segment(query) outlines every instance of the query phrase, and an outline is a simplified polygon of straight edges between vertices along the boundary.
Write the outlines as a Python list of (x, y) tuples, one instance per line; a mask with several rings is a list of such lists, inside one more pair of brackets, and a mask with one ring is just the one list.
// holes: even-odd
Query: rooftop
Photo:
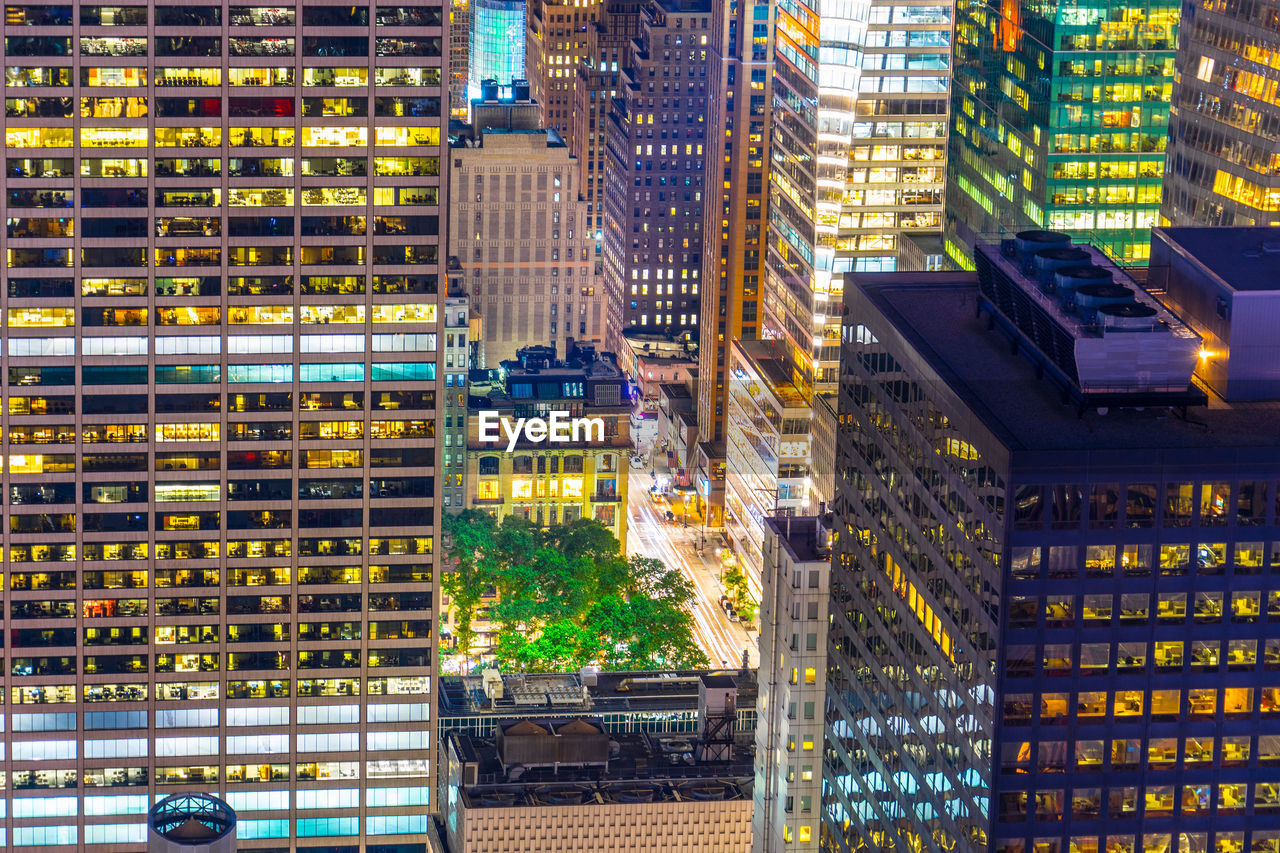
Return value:
[(830, 543), (830, 519), (825, 519), (819, 516), (797, 516), (786, 518), (768, 518), (765, 522), (770, 531), (779, 535), (794, 563), (823, 562), (829, 561), (831, 556)]
[[(461, 797), (468, 808), (492, 808), (638, 804), (661, 802), (751, 800), (754, 751), (748, 746), (734, 746), (727, 761), (694, 761), (697, 735), (607, 734), (602, 755), (556, 766), (504, 764), (501, 738), (478, 738), (452, 731), (447, 737), (451, 748), (462, 763), (476, 766), (476, 783), (464, 786)], [(580, 737), (589, 742), (584, 752), (594, 752), (596, 736), (587, 727), (600, 725), (596, 720), (543, 721), (533, 728), (545, 728), (550, 739), (552, 730), (570, 727), (584, 731), (567, 734), (565, 738)], [(537, 738), (532, 729), (519, 735), (532, 739)]]
[(770, 392), (783, 406), (791, 408), (808, 408), (808, 396), (794, 384), (792, 376), (786, 365), (778, 355), (772, 342), (763, 340), (741, 340), (735, 339), (732, 344), (733, 348), (745, 356), (754, 370), (767, 382)]
[(740, 708), (754, 702), (757, 685), (754, 672), (684, 670), (664, 672), (605, 672), (583, 675), (574, 673), (502, 674), (502, 697), (490, 700), (486, 695), (482, 676), (440, 676), (440, 712), (442, 718), (482, 715), (494, 715), (508, 718), (552, 713), (687, 710), (696, 710), (698, 706), (699, 684), (703, 679), (721, 677), (732, 679), (738, 686)]
[(1168, 236), (1174, 247), (1216, 276), (1229, 288), (1236, 291), (1263, 291), (1280, 290), (1280, 232), (1272, 226), (1254, 227), (1167, 227), (1162, 229)]
[(858, 275), (849, 314), (856, 316), (858, 296), (868, 299), (1003, 442), (1012, 450), (1122, 450), (1191, 448), (1268, 448), (1268, 459), (1275, 455), (1276, 434), (1280, 434), (1280, 402), (1228, 404), (1211, 395), (1208, 406), (1189, 408), (1185, 419), (1162, 407), (1083, 410), (1065, 404), (1058, 387), (1037, 377), (1033, 363), (1011, 351), (1008, 339), (987, 328), (986, 320), (977, 318), (978, 286), (974, 274), (950, 273), (899, 273)]

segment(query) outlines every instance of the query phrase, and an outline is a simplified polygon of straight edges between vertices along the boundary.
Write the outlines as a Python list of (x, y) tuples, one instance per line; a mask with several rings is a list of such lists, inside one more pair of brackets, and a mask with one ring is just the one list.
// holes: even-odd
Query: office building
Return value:
[(698, 377), (696, 392), (697, 430), (701, 442), (694, 459), (699, 513), (717, 527), (723, 523), (725, 451), (724, 420), (729, 343), (735, 339), (757, 339), (762, 315), (760, 299), (764, 270), (768, 195), (767, 160), (772, 105), (773, 61), (773, 5), (765, 1), (715, 4), (708, 35), (707, 196), (705, 211)]
[(515, 81), (512, 98), (499, 98), (496, 83), (485, 84), (482, 98), (472, 103), (472, 125), (454, 125), (450, 139), (452, 203), (449, 211), (451, 254), (457, 258), (474, 306), (483, 319), (485, 357), (491, 366), (515, 357), (517, 349), (532, 341), (603, 343), (606, 316), (599, 279), (594, 273), (593, 241), (584, 224), (587, 217), (579, 189), (577, 164), (556, 131), (540, 129), (537, 104), (530, 100), (526, 84)]
[(602, 275), (603, 259), (604, 198), (608, 120), (614, 98), (618, 95), (621, 69), (628, 67), (631, 44), (640, 34), (642, 0), (614, 0), (600, 4), (598, 14), (587, 23), (582, 34), (585, 42), (575, 81), (572, 127), (568, 135), (571, 151), (578, 160), (580, 174), (579, 185), (587, 199), (588, 226), (595, 236), (597, 273)]
[(464, 121), (468, 118), (471, 96), (469, 91), (470, 73), (471, 14), (470, 7), (470, 0), (450, 0), (449, 11), (449, 32), (450, 50), (448, 94), (449, 100), (449, 114), (451, 118)]
[[(1280, 559), (1274, 504), (1280, 473), (1277, 404), (1208, 396), (1192, 376), (1199, 363), (1200, 336), (1092, 248), (1066, 245), (1064, 236), (1031, 231), (1002, 246), (979, 245), (976, 272), (867, 276), (849, 293), (842, 368), (837, 561), (833, 564), (823, 834), (824, 850), (924, 848), (1000, 851), (1265, 851), (1280, 847), (1280, 824), (1271, 816), (1280, 796), (1268, 769), (1280, 759), (1280, 696), (1272, 672), (1280, 647), (1268, 623), (1280, 610), (1274, 570)], [(1236, 262), (1211, 239), (1188, 250), (1219, 271)]]
[(690, 850), (745, 853), (751, 848), (751, 747), (736, 743), (734, 729), (737, 699), (734, 677), (709, 675), (700, 678), (698, 731), (688, 734), (626, 733), (608, 730), (601, 719), (583, 716), (529, 718), (499, 723), (496, 736), (487, 738), (451, 731), (445, 740), (449, 781), (444, 821), (452, 853), (516, 853), (520, 851), (594, 850), (632, 850), (659, 853)]
[(1181, 2), (1177, 0), (1087, 0), (1067, 13), (1017, 0), (1008, 0), (995, 6), (963, 2), (957, 8), (946, 199), (945, 252), (956, 265), (971, 269), (975, 244), (1029, 228), (1054, 228), (1092, 241), (1116, 260), (1131, 264), (1146, 264), (1150, 228), (1158, 223)]
[(610, 114), (607, 141), (604, 243), (604, 284), (609, 306), (606, 340), (616, 343), (624, 329), (662, 330), (672, 334), (695, 329), (698, 322), (705, 183), (704, 178), (707, 105), (707, 40), (710, 0), (655, 0), (644, 8), (642, 34), (631, 50), (632, 66), (623, 72), (619, 95)]
[(469, 0), (470, 9), (469, 46), (469, 74), (468, 95), (471, 100), (481, 96), (481, 83), (486, 80), (509, 81), (525, 79), (526, 15), (526, 0)]
[(450, 276), (450, 292), (445, 301), (443, 363), (442, 368), (444, 387), (443, 421), (440, 429), (442, 446), (441, 471), (439, 495), (444, 510), (458, 514), (465, 507), (466, 440), (468, 405), (468, 380), (470, 369), (480, 367), (473, 355), (476, 348), (471, 337), (472, 317), (468, 298), (465, 293), (454, 292), (453, 287), (462, 283)]
[[(469, 508), (483, 509), (500, 519), (513, 514), (541, 525), (568, 524), (585, 517), (600, 522), (621, 542), (625, 553), (627, 529), (627, 490), (629, 466), (631, 401), (628, 383), (613, 354), (575, 345), (563, 360), (555, 359), (555, 347), (528, 347), (518, 352), (516, 360), (501, 363), (500, 380), (489, 388), (472, 387), (469, 408), (466, 478)], [(511, 451), (506, 432), (497, 439), (481, 437), (482, 413), (510, 420), (531, 417), (547, 418), (558, 412), (577, 418), (600, 418), (602, 431), (595, 428), (571, 431), (569, 442), (535, 441), (523, 432)]]
[(791, 382), (785, 360), (777, 356), (777, 346), (768, 341), (733, 341), (730, 352), (730, 378), (727, 426), (727, 475), (725, 483), (725, 527), (740, 564), (744, 567), (752, 599), (760, 602), (762, 593), (762, 573), (767, 518), (800, 514), (818, 507), (810, 505), (812, 442), (812, 396)]
[(1160, 221), (1177, 226), (1243, 226), (1280, 224), (1280, 101), (1276, 92), (1280, 77), (1275, 57), (1280, 51), (1280, 34), (1273, 5), (1234, 1), (1221, 3), (1198, 2), (1186, 4), (1179, 39)]
[(899, 238), (940, 231), (952, 7), (948, 4), (903, 6), (877, 0), (870, 5), (866, 22), (856, 19), (861, 9), (800, 4), (777, 10), (770, 181), (768, 289), (761, 336), (784, 341), (799, 384), (812, 386), (816, 393), (834, 393), (839, 352), (841, 295), (848, 272), (892, 271), (898, 267)]
[(578, 70), (587, 52), (586, 29), (599, 18), (603, 4), (599, 2), (568, 2), (564, 0), (531, 0), (527, 5), (526, 64), (532, 99), (540, 106), (542, 126), (554, 130), (569, 143), (573, 152), (574, 113), (577, 104), (575, 92)]
[(8, 518), (5, 547), (10, 648), (6, 662), (6, 848), (143, 850), (148, 806), (168, 793), (217, 792), (236, 810), (241, 848), (349, 850), (383, 844), (420, 850), (432, 767), (423, 752), (433, 744), (433, 575), (435, 562), (440, 246), (443, 8), (308, 3), (285, 7), (28, 5), (8, 7), (5, 20), (6, 104), (4, 354), (11, 377), (3, 410)]
[(822, 802), (822, 757), (826, 674), (827, 627), (831, 563), (829, 518), (801, 516), (767, 519), (762, 574), (764, 591), (760, 609), (760, 662), (754, 794), (753, 849), (756, 853), (817, 853)]

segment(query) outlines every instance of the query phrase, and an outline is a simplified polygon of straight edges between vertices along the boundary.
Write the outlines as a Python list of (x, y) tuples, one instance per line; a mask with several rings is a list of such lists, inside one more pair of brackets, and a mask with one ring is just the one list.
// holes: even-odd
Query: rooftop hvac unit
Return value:
[(1095, 322), (1098, 310), (1104, 306), (1131, 303), (1134, 299), (1134, 293), (1130, 288), (1113, 283), (1111, 284), (1088, 284), (1077, 288), (1075, 298), (1078, 311), (1085, 322)]
[(587, 801), (591, 795), (589, 789), (579, 786), (566, 786), (551, 788), (539, 788), (534, 795), (542, 802), (549, 805), (580, 805)]
[(490, 668), (486, 669), (482, 672), (482, 685), (486, 697), (492, 701), (503, 698), (503, 682), (499, 670)]
[(1051, 248), (1065, 248), (1070, 246), (1071, 241), (1070, 236), (1062, 232), (1039, 230), (1029, 230), (1016, 233), (1014, 242), (1018, 262), (1024, 272), (1029, 273), (1033, 271), (1032, 260), (1035, 254), (1041, 250)]
[(1113, 280), (1113, 274), (1108, 270), (1088, 264), (1058, 268), (1053, 274), (1055, 291), (1061, 301), (1068, 307), (1076, 305), (1076, 291), (1082, 286), (1102, 284), (1110, 284)]
[(687, 782), (679, 785), (678, 789), (681, 794), (695, 800), (708, 801), (721, 801), (729, 798), (734, 789), (729, 783), (708, 780), (708, 781)]
[(501, 791), (484, 791), (486, 792), (471, 794), (479, 805), (489, 807), (519, 806), (522, 796), (519, 792)]
[(1119, 304), (1104, 305), (1097, 309), (1098, 318), (1106, 331), (1150, 331), (1156, 326), (1158, 313), (1156, 309), (1146, 305), (1131, 302)]
[(652, 785), (645, 786), (630, 786), (623, 788), (614, 788), (609, 792), (621, 803), (633, 804), (644, 803), (651, 803), (658, 799), (660, 794), (660, 789)]
[(1054, 282), (1054, 271), (1061, 268), (1086, 264), (1090, 264), (1090, 256), (1088, 252), (1080, 248), (1074, 247), (1044, 249), (1036, 253), (1033, 258), (1035, 276), (1042, 285), (1051, 286)]

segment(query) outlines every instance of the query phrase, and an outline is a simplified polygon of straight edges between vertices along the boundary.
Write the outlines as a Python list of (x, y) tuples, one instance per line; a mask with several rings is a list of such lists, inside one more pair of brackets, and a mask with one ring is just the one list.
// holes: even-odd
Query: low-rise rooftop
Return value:
[(1257, 291), (1280, 290), (1280, 234), (1274, 226), (1251, 227), (1167, 227), (1162, 229), (1181, 253), (1192, 259), (1234, 291)]
[[(1066, 404), (1058, 387), (1037, 376), (1034, 364), (1012, 351), (1008, 339), (988, 328), (987, 321), (977, 315), (979, 292), (973, 273), (900, 273), (859, 275), (849, 301), (848, 317), (858, 317), (858, 298), (867, 299), (997, 436), (1012, 450), (1155, 450), (1185, 448), (1209, 448), (1228, 454), (1250, 447), (1272, 459), (1276, 454), (1276, 435), (1280, 433), (1280, 402), (1256, 402), (1229, 404), (1211, 396), (1208, 405), (1188, 408), (1184, 417), (1175, 409), (1165, 407), (1085, 409)], [(846, 326), (846, 339), (853, 333)]]

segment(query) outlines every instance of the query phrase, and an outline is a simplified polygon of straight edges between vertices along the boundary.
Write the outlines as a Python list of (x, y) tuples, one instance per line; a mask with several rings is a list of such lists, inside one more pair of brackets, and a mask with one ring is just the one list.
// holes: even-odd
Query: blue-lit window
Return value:
[(359, 789), (349, 789), (303, 790), (297, 791), (297, 809), (318, 809), (359, 808)]
[(147, 795), (143, 794), (132, 795), (86, 796), (84, 803), (84, 812), (87, 816), (147, 814), (149, 808)]
[(38, 797), (15, 798), (13, 802), (13, 818), (24, 818), (75, 817), (78, 813), (78, 798), (74, 796), (66, 797), (58, 797), (40, 796)]
[(285, 819), (273, 820), (237, 820), (236, 833), (238, 839), (285, 838), (289, 838), (289, 821)]
[(372, 367), (372, 381), (433, 381), (436, 377), (436, 366), (434, 362), (409, 363), (374, 363)]
[(111, 365), (107, 366), (86, 366), (82, 368), (82, 380), (85, 385), (147, 384), (148, 380), (146, 365)]
[(379, 816), (369, 816), (366, 821), (366, 833), (370, 835), (419, 834), (426, 832), (426, 815)]
[(84, 716), (84, 729), (89, 730), (146, 728), (148, 724), (147, 711), (108, 711), (106, 712), (86, 712)]
[[(424, 806), (429, 804), (429, 789), (423, 785), (414, 787), (401, 787), (369, 788), (366, 793), (366, 806), (371, 807), (387, 807)], [(367, 826), (372, 827), (372, 818)]]
[[(57, 826), (20, 827), (14, 829), (13, 846), (58, 845), (72, 845), (78, 843), (78, 836), (77, 827), (73, 825), (59, 825)], [(138, 824), (144, 829), (144, 825)]]
[(156, 384), (202, 384), (217, 383), (221, 381), (220, 365), (170, 365), (156, 367)]
[(359, 382), (364, 380), (364, 365), (357, 363), (332, 363), (330, 364), (304, 364), (300, 366), (300, 381), (305, 382)]
[(114, 845), (133, 844), (142, 844), (146, 842), (146, 824), (142, 822), (124, 824), (102, 824), (86, 825), (85, 830), (85, 844), (110, 844)]
[(283, 383), (292, 382), (292, 365), (284, 364), (262, 364), (258, 365), (228, 365), (228, 382), (233, 383)]
[(333, 817), (329, 818), (301, 818), (297, 820), (297, 837), (355, 836), (359, 834), (359, 819), (355, 817)]

